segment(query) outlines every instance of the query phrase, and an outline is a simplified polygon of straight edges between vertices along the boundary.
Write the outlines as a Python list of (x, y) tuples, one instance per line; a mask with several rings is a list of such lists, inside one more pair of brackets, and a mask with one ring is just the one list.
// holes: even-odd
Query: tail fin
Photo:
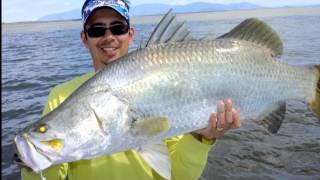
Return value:
[(316, 92), (315, 98), (310, 104), (311, 107), (318, 116), (319, 118), (320, 116), (320, 65), (316, 65), (315, 67), (317, 68), (318, 72), (318, 78)]

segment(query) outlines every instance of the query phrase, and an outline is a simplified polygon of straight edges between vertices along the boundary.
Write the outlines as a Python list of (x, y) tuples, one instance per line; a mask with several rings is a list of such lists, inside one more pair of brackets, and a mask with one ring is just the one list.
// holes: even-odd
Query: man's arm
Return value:
[[(68, 164), (62, 164), (58, 165), (52, 166), (45, 170), (43, 170), (42, 174), (46, 179), (47, 180), (65, 180), (67, 174)], [(25, 169), (27, 168), (22, 168), (21, 171), (21, 176), (22, 180), (42, 180), (41, 175), (36, 173), (31, 170)]]
[(169, 149), (171, 159), (172, 171), (172, 179), (175, 180), (183, 179), (186, 180), (194, 180), (198, 179), (201, 175), (205, 167), (208, 157), (208, 153), (215, 142), (216, 141), (206, 142), (201, 142), (193, 137), (190, 133), (184, 135), (168, 139), (166, 142)]

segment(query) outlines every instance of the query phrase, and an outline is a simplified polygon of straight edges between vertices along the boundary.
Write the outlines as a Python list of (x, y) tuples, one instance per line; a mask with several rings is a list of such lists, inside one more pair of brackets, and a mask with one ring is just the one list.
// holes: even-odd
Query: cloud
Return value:
[(81, 9), (83, 1), (75, 0), (62, 1), (60, 0), (34, 0), (26, 2), (25, 1), (17, 0), (3, 0), (2, 5), (2, 18), (3, 22), (7, 22), (28, 21), (33, 21), (38, 19), (41, 17), (48, 15), (48, 14), (59, 13), (75, 9)]

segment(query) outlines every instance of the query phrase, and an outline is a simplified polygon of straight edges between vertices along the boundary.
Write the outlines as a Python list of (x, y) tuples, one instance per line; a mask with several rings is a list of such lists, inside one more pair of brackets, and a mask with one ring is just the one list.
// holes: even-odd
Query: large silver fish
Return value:
[[(20, 157), (25, 164), (37, 172), (55, 164), (93, 158), (99, 156), (127, 150), (137, 148), (144, 160), (164, 178), (170, 178), (170, 164), (166, 148), (162, 143), (155, 143), (167, 138), (200, 129), (207, 126), (209, 116), (219, 99), (232, 98), (235, 107), (240, 109), (244, 119), (256, 118), (280, 108), (282, 103), (290, 99), (295, 99), (310, 102), (316, 113), (320, 114), (319, 97), (319, 86), (320, 68), (310, 67), (296, 67), (278, 62), (274, 57), (282, 55), (282, 42), (274, 31), (264, 23), (256, 19), (247, 19), (228, 33), (214, 40), (197, 40), (162, 43), (158, 44), (152, 43), (146, 47), (133, 52), (106, 66), (78, 89), (56, 109), (31, 126), (26, 129), (15, 137), (15, 143)], [(275, 132), (280, 126), (268, 121), (264, 123), (269, 131)], [(187, 39), (187, 32), (179, 39)]]

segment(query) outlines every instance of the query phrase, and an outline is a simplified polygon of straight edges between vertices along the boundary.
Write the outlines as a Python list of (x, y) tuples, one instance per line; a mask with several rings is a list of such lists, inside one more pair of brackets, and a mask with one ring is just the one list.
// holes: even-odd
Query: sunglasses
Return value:
[(122, 35), (128, 33), (129, 27), (127, 24), (115, 24), (117, 25), (112, 25), (112, 26), (108, 28), (100, 26), (96, 26), (88, 28), (86, 31), (89, 37), (93, 38), (102, 37), (105, 35), (106, 31), (106, 30), (110, 30), (110, 32), (114, 35)]

